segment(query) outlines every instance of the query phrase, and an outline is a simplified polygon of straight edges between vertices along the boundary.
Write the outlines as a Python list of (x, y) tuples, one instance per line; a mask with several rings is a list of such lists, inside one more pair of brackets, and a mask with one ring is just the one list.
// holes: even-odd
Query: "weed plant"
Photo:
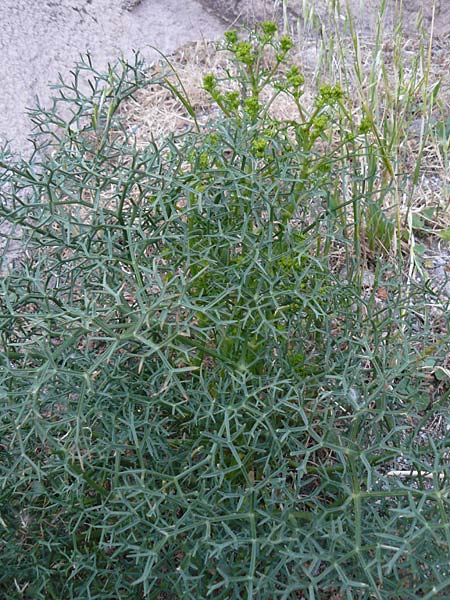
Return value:
[[(405, 280), (397, 264), (380, 258), (389, 239), (377, 240), (372, 257), (376, 280), (370, 289), (363, 288), (361, 206), (376, 206), (379, 191), (393, 180), (382, 149), (376, 144), (373, 119), (353, 120), (340, 86), (322, 86), (311, 110), (302, 105), (302, 74), (285, 63), (292, 41), (278, 36), (273, 24), (265, 23), (245, 41), (229, 31), (224, 44), (237, 68), (229, 73), (236, 87), (229, 92), (215, 75), (205, 77), (205, 87), (224, 114), (206, 130), (169, 137), (139, 150), (117, 116), (121, 102), (147, 84), (174, 85), (145, 74), (141, 62), (120, 64), (105, 75), (95, 72), (88, 56), (76, 69), (73, 85), (61, 81), (53, 110), (34, 112), (36, 151), (28, 161), (14, 159), (5, 148), (0, 161), (2, 217), (23, 231), (23, 255), (1, 280), (0, 461), (1, 596), (7, 598), (59, 599), (217, 598), (406, 599), (448, 597), (450, 587), (448, 499), (448, 390), (444, 384), (430, 388), (433, 368), (444, 363), (448, 349), (448, 316), (435, 291)], [(260, 96), (269, 84), (274, 94), (287, 94), (298, 107), (297, 119), (274, 122)], [(76, 80), (90, 73), (91, 92), (84, 96)], [(429, 423), (445, 423), (433, 436)]]

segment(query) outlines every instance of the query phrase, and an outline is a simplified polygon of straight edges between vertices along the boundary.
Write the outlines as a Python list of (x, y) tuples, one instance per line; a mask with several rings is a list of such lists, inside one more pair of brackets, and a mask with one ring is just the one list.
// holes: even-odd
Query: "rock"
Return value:
[(141, 5), (142, 0), (122, 0), (122, 9), (127, 11), (131, 11), (136, 8), (140, 3)]

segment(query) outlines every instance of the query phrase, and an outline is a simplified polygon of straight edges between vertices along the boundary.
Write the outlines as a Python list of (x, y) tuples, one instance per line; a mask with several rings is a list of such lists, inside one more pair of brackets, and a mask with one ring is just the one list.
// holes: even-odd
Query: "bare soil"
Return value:
[[(26, 155), (32, 149), (28, 140), (32, 126), (25, 109), (35, 107), (38, 96), (42, 107), (51, 107), (51, 97), (58, 93), (49, 86), (58, 82), (58, 73), (67, 81), (71, 81), (71, 71), (82, 53), (90, 52), (93, 63), (99, 72), (105, 72), (108, 63), (115, 63), (120, 56), (133, 60), (133, 51), (138, 49), (146, 60), (151, 61), (157, 57), (154, 47), (169, 55), (185, 43), (203, 38), (214, 39), (222, 35), (226, 25), (218, 17), (205, 11), (197, 0), (0, 0), (0, 147), (8, 141), (14, 151)], [(21, 254), (20, 232), (13, 233), (8, 224), (0, 220), (0, 277), (6, 264)]]
[(139, 50), (148, 61), (157, 57), (154, 46), (164, 53), (170, 53), (186, 42), (204, 38), (213, 39), (221, 36), (226, 26), (218, 17), (206, 12), (196, 0), (0, 0), (0, 142), (8, 138), (16, 151), (23, 151), (28, 148), (26, 141), (31, 129), (31, 124), (25, 114), (25, 108), (35, 106), (35, 96), (39, 97), (44, 106), (48, 106), (54, 92), (48, 87), (57, 82), (59, 72), (66, 79), (70, 79), (70, 72), (82, 53), (90, 52), (95, 67), (102, 72), (122, 55), (129, 59), (135, 50)]

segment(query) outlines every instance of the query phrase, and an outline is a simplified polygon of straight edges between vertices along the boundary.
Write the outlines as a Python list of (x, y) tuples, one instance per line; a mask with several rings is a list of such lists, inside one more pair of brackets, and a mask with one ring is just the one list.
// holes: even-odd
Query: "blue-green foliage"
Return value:
[[(421, 366), (444, 360), (448, 347), (446, 312), (442, 312), (439, 329), (422, 324), (430, 291), (412, 288), (406, 294), (401, 279), (378, 264), (373, 292), (365, 296), (351, 274), (351, 243), (330, 205), (338, 172), (345, 167), (315, 143), (335, 126), (330, 104), (343, 101), (337, 89), (325, 88), (319, 93), (318, 112), (328, 105), (326, 122), (275, 123), (237, 99), (219, 97), (228, 114), (205, 132), (169, 138), (138, 151), (115, 115), (122, 101), (148, 82), (140, 65), (123, 65), (103, 78), (95, 73), (93, 97), (78, 96), (72, 121), (60, 121), (58, 110), (34, 115), (43, 132), (53, 127), (53, 138), (42, 159), (19, 164), (3, 154), (0, 176), (12, 182), (1, 211), (5, 218), (21, 225), (28, 240), (25, 254), (1, 283), (0, 458), (1, 555), (0, 594), (3, 598), (70, 599), (207, 598), (237, 599), (314, 598), (403, 599), (445, 597), (450, 585), (447, 470), (448, 436), (429, 436), (426, 427), (448, 409), (448, 392), (441, 385), (429, 402), (429, 380)], [(244, 66), (253, 66), (252, 47), (227, 36)], [(289, 49), (265, 23), (261, 43), (280, 44), (279, 56)], [(337, 248), (349, 259), (346, 279), (332, 266)], [(384, 284), (387, 302), (377, 302), (375, 287)], [(302, 83), (298, 72), (290, 72), (295, 91)]]

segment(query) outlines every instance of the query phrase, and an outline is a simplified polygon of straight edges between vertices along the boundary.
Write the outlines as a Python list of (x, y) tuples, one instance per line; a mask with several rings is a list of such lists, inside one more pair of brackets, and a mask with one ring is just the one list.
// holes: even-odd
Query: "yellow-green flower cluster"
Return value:
[(249, 66), (254, 64), (255, 60), (255, 56), (253, 52), (252, 44), (249, 42), (241, 41), (235, 45), (234, 51), (237, 58), (244, 64)]
[(259, 99), (255, 96), (248, 98), (245, 101), (245, 110), (248, 115), (253, 119), (255, 119), (258, 115), (260, 108)]
[(320, 86), (319, 97), (316, 104), (320, 107), (325, 106), (332, 106), (339, 102), (344, 97), (344, 93), (340, 85), (338, 84), (332, 86), (328, 84)]
[(362, 135), (362, 134), (366, 134), (371, 131), (372, 127), (372, 121), (370, 117), (366, 116), (362, 118), (362, 119), (359, 126), (358, 133)]
[(261, 23), (261, 28), (263, 33), (262, 40), (262, 41), (267, 42), (271, 42), (278, 30), (277, 26), (274, 22), (270, 21), (266, 21)]
[(264, 156), (266, 150), (269, 142), (265, 139), (263, 138), (259, 138), (255, 140), (254, 140), (252, 144), (252, 149), (255, 156), (260, 158)]

